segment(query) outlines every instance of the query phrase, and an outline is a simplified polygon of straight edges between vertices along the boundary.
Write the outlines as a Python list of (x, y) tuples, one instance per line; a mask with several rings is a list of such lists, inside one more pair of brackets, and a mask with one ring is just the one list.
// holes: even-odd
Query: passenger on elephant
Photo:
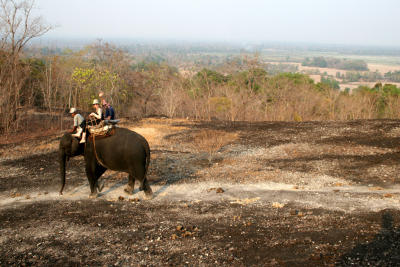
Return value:
[(107, 120), (115, 120), (115, 113), (113, 107), (109, 104), (105, 104), (106, 105), (103, 105), (104, 110), (105, 108), (105, 114), (104, 119)]
[(105, 112), (104, 119), (107, 120), (114, 120), (115, 118), (115, 112), (113, 108), (106, 100), (103, 92), (100, 92), (99, 95), (100, 100), (101, 98), (101, 103)]
[[(70, 113), (74, 120), (73, 124), (73, 128), (74, 129), (70, 130), (71, 135), (80, 139), (80, 143), (85, 143), (86, 136), (86, 132), (84, 132), (84, 130), (86, 126), (86, 122), (82, 115), (78, 113), (77, 112), (76, 108), (72, 107), (74, 108), (71, 108), (69, 113)], [(75, 135), (71, 133), (75, 132), (76, 131)], [(82, 139), (81, 137), (82, 135)]]
[(102, 111), (102, 108), (100, 107), (100, 103), (98, 99), (94, 99), (93, 102), (93, 107), (95, 110), (95, 112), (90, 113), (89, 117), (95, 120), (95, 123), (96, 125), (100, 123), (104, 118)]

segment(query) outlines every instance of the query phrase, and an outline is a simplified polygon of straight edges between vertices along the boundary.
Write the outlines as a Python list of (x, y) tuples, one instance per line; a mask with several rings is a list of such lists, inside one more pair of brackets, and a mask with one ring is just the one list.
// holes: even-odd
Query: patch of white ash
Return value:
[(280, 157), (287, 157), (287, 156), (286, 152), (282, 150), (282, 145), (280, 146), (275, 146), (270, 148), (262, 147), (256, 147), (258, 148), (243, 146), (244, 145), (240, 145), (238, 146), (233, 146), (227, 151), (233, 159), (253, 158), (257, 158), (270, 159)]
[(281, 171), (279, 175), (279, 179), (288, 183), (300, 186), (312, 190), (318, 190), (322, 189), (326, 187), (330, 187), (339, 185), (341, 186), (346, 185), (350, 185), (349, 181), (341, 178), (338, 178), (323, 174), (314, 174), (299, 172)]
[(300, 155), (314, 155), (316, 147), (313, 146), (307, 143), (287, 143), (279, 145), (270, 147), (254, 147), (238, 146), (230, 148), (229, 152), (232, 154), (233, 159), (237, 158), (238, 159), (248, 158), (267, 159), (282, 159), (294, 157)]
[(400, 137), (400, 127), (396, 127), (394, 128), (384, 134), (387, 136), (392, 137)]

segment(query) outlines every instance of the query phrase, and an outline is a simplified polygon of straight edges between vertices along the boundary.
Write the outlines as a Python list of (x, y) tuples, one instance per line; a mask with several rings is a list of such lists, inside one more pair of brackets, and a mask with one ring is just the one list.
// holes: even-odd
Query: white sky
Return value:
[(137, 38), (182, 40), (249, 41), (281, 41), (319, 43), (373, 45), (396, 46), (400, 45), (400, 0), (240, 0), (96, 0), (35, 0), (38, 11), (47, 22), (59, 26), (45, 36), (60, 38)]

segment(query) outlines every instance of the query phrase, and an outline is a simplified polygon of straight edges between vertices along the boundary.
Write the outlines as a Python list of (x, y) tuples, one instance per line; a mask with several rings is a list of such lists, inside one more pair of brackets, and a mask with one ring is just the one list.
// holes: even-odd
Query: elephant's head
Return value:
[(77, 155), (82, 155), (84, 151), (84, 144), (80, 144), (78, 139), (74, 138), (70, 133), (65, 133), (61, 139), (60, 141), (59, 150), (60, 176), (61, 174), (61, 187), (60, 192), (61, 196), (65, 185), (65, 181), (66, 169), (65, 171), (66, 163), (70, 157), (79, 156)]

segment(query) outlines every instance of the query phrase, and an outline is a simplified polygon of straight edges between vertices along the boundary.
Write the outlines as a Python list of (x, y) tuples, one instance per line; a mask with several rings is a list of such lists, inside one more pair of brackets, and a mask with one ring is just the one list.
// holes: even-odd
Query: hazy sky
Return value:
[(400, 44), (400, 0), (240, 0), (95, 0), (36, 0), (38, 11), (48, 23), (59, 26), (46, 35), (50, 37), (109, 38), (129, 38), (199, 40), (236, 41), (252, 42), (261, 41), (291, 41), (319, 43), (376, 45), (395, 46)]

